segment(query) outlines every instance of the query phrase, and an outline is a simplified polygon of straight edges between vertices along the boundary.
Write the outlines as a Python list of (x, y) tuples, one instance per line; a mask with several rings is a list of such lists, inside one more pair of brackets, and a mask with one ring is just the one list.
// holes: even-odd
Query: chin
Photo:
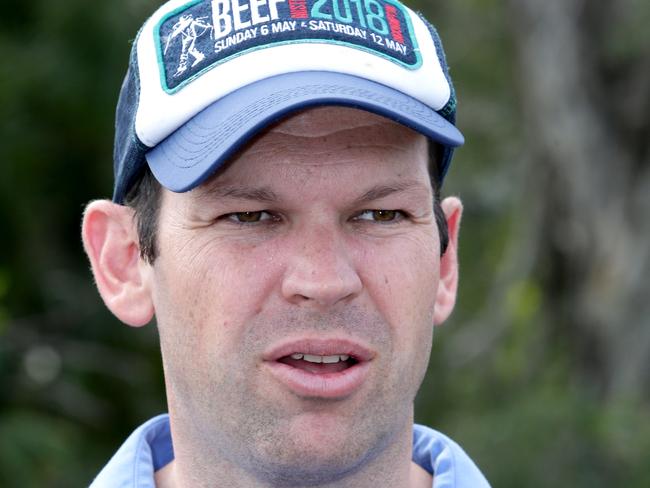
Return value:
[(282, 453), (266, 453), (264, 461), (255, 466), (256, 476), (266, 481), (272, 481), (272, 486), (316, 486), (334, 483), (360, 470), (377, 455), (374, 449), (359, 448), (362, 446), (341, 445), (318, 446), (313, 443), (285, 445)]
[(294, 422), (286, 435), (279, 436), (283, 441), (271, 440), (258, 446), (257, 476), (275, 480), (273, 485), (282, 486), (301, 486), (333, 483), (360, 470), (381, 453), (386, 447), (389, 436), (367, 431), (361, 432), (332, 417), (311, 415)]

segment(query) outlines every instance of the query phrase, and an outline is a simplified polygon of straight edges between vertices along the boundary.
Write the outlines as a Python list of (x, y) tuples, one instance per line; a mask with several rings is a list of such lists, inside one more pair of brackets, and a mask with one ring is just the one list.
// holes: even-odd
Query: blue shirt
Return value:
[[(155, 488), (154, 473), (173, 460), (174, 456), (170, 431), (169, 418), (166, 414), (151, 419), (133, 432), (91, 484), (89, 488)], [(415, 424), (413, 431), (413, 461), (434, 476), (433, 488), (489, 488), (489, 484), (473, 462), (459, 445), (444, 435), (430, 428)]]

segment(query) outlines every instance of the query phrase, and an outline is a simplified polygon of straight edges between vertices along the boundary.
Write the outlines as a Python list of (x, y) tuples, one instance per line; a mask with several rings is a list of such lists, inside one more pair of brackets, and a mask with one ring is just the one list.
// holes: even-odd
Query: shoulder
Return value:
[(413, 429), (413, 461), (429, 472), (434, 475), (434, 488), (489, 488), (489, 484), (476, 465), (462, 448), (454, 441), (445, 435), (431, 428), (416, 424)]
[(154, 472), (171, 461), (174, 457), (170, 431), (168, 414), (164, 414), (153, 418), (136, 429), (126, 440), (91, 484), (89, 488), (123, 488), (132, 487), (155, 488)]

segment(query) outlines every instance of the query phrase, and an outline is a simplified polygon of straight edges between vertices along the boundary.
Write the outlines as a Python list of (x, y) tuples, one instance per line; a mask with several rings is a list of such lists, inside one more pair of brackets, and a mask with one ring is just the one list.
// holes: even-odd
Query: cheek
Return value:
[(412, 402), (421, 384), (427, 369), (431, 349), (434, 320), (435, 297), (438, 285), (438, 248), (433, 240), (424, 237), (409, 236), (366, 255), (366, 260), (364, 264), (366, 288), (373, 304), (388, 324), (391, 343), (388, 360), (384, 361), (385, 369), (382, 383), (388, 395), (392, 395), (397, 401)]
[(439, 268), (435, 240), (426, 236), (410, 236), (402, 238), (364, 254), (364, 281), (372, 300), (391, 327), (395, 352), (399, 353), (414, 354), (431, 341), (435, 300), (438, 284)]
[(234, 350), (231, 345), (239, 342), (250, 319), (262, 311), (266, 299), (273, 289), (274, 276), (278, 274), (274, 267), (274, 254), (271, 250), (240, 243), (226, 244), (222, 242), (196, 239), (188, 241), (184, 246), (162, 250), (159, 259), (155, 264), (155, 288), (154, 295), (156, 315), (162, 335), (166, 334), (180, 345), (184, 344), (191, 353), (220, 350), (226, 352)]

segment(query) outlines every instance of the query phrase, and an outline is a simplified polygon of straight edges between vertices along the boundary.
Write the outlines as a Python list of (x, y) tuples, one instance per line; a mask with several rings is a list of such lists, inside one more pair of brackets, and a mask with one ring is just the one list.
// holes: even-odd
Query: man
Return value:
[[(100, 294), (114, 315), (131, 326), (145, 326), (155, 315), (160, 335), (169, 411), (135, 430), (91, 486), (228, 487), (486, 487), (488, 483), (465, 453), (450, 439), (426, 427), (413, 426), (413, 402), (427, 367), (434, 326), (443, 322), (453, 310), (457, 284), (457, 243), (462, 206), (456, 197), (439, 201), (439, 188), (454, 150), (464, 140), (454, 125), (455, 99), (437, 32), (422, 18), (395, 0), (216, 0), (166, 3), (145, 23), (136, 40), (117, 110), (114, 201), (91, 202), (84, 215), (83, 238)], [(206, 55), (200, 64), (176, 77), (181, 51), (166, 47), (180, 17), (209, 18), (215, 35), (196, 38), (196, 49)]]

